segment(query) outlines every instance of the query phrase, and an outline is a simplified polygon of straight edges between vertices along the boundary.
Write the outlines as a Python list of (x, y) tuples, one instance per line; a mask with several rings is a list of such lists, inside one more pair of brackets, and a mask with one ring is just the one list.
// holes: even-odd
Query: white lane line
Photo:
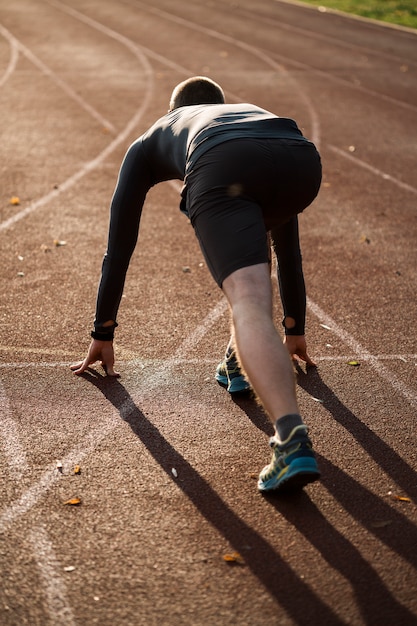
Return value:
[[(142, 66), (149, 86), (146, 90), (136, 113), (126, 126), (106, 148), (96, 157), (87, 163), (79, 170), (55, 189), (31, 204), (0, 224), (0, 232), (7, 229), (28, 215), (47, 204), (52, 200), (71, 187), (87, 174), (99, 166), (115, 149), (120, 144), (125, 141), (138, 124), (145, 111), (148, 107), (150, 103), (153, 91), (154, 83), (154, 77), (152, 68), (148, 60), (142, 50), (131, 41), (118, 33), (88, 18), (81, 19), (82, 15), (71, 9), (65, 8), (65, 12), (69, 13), (93, 27), (123, 44), (132, 51)], [(60, 8), (60, 3), (54, 2), (49, 3)]]
[[(218, 303), (206, 316), (202, 323), (195, 328), (184, 340), (175, 352), (173, 356), (161, 362), (160, 366), (156, 370), (144, 369), (143, 372), (146, 382), (146, 389), (154, 389), (167, 384), (165, 382), (171, 378), (170, 372), (179, 365), (183, 363), (188, 363), (191, 361), (185, 356), (189, 351), (193, 350), (206, 334), (209, 329), (213, 326), (226, 311), (228, 308), (227, 300), (223, 297)], [(140, 362), (143, 366), (143, 362), (134, 360), (133, 362)]]
[(74, 616), (67, 599), (67, 588), (63, 578), (58, 574), (63, 569), (57, 558), (47, 532), (43, 526), (38, 526), (29, 530), (29, 540), (32, 545), (32, 550), (35, 555), (42, 583), (42, 590), (46, 597), (47, 610), (49, 618), (48, 622), (53, 626), (75, 626)]
[[(202, 358), (198, 358), (182, 357), (166, 359), (147, 359), (139, 356), (128, 360), (124, 359), (116, 359), (119, 366), (129, 367), (133, 365), (141, 365), (142, 368), (151, 367), (161, 367), (168, 363), (173, 365), (194, 364), (199, 364), (212, 365), (218, 363), (220, 357)], [(65, 368), (69, 368), (69, 361), (62, 362), (6, 362), (0, 363), (0, 370), (12, 369)], [(409, 353), (404, 354), (376, 354), (370, 356), (379, 361), (399, 361), (404, 364), (413, 364), (417, 365), (417, 354)], [(347, 362), (354, 358), (359, 358), (355, 352), (343, 355), (322, 355), (318, 356), (314, 355), (314, 361), (319, 362), (327, 362), (332, 363)], [(366, 355), (362, 354), (360, 358), (365, 364), (369, 359)]]
[[(19, 55), (18, 52), (18, 47), (15, 41), (8, 40), (10, 45), (11, 52), (10, 57), (9, 64), (0, 80), (0, 87), (2, 87), (13, 73), (16, 67)], [(2, 33), (2, 28), (0, 24), (0, 33)]]
[(368, 170), (374, 174), (384, 179), (393, 183), (399, 187), (407, 191), (417, 194), (417, 188), (413, 187), (409, 184), (405, 183), (386, 173), (359, 159), (351, 154), (332, 145), (328, 144), (327, 146), (329, 150), (351, 161), (356, 165)]
[[(321, 42), (327, 42), (354, 53), (360, 53), (368, 55), (392, 62), (413, 66), (417, 65), (414, 61), (403, 56), (396, 56), (395, 54), (373, 49), (357, 44), (352, 44), (327, 34), (320, 33), (316, 30), (302, 28), (283, 22), (282, 19), (271, 18), (270, 16), (266, 17), (256, 14), (255, 19), (264, 23), (270, 26), (274, 24), (280, 29), (293, 33), (300, 34), (304, 37), (308, 37), (314, 40), (319, 46)], [(245, 14), (249, 19), (253, 18), (253, 14), (248, 10), (238, 8), (238, 12)], [(351, 14), (341, 13), (338, 13), (348, 19), (358, 17)], [(392, 27), (389, 23), (376, 22), (382, 27)], [(288, 1), (289, 4), (298, 4), (293, 0), (280, 0), (284, 2)], [(306, 3), (300, 3), (300, 6), (307, 7)], [(411, 33), (415, 34), (414, 28)], [(332, 10), (326, 9), (327, 11), (332, 12)], [(408, 28), (405, 32), (410, 32)]]
[(392, 105), (409, 110), (415, 113), (417, 110), (416, 106), (405, 101), (395, 98), (374, 90), (365, 87), (325, 71), (317, 69), (310, 65), (292, 59), (281, 54), (273, 53), (274, 57), (278, 58), (287, 65), (306, 71), (310, 75), (316, 75), (324, 79), (328, 82), (331, 82), (339, 84), (354, 91), (358, 91), (378, 100), (384, 101)]
[(379, 375), (382, 379), (389, 383), (393, 388), (409, 401), (412, 406), (417, 406), (417, 391), (409, 388), (396, 376), (381, 363), (377, 357), (373, 355), (352, 336), (344, 330), (328, 315), (315, 303), (309, 298), (307, 298), (307, 303), (309, 310), (329, 328), (329, 331), (335, 334), (346, 344), (351, 347), (354, 353), (358, 359), (362, 359), (367, 361)]
[(0, 33), (14, 46), (23, 53), (23, 55), (45, 75), (61, 89), (82, 108), (104, 127), (113, 133), (117, 133), (113, 124), (107, 120), (86, 101), (58, 76), (26, 47), (18, 40), (6, 29), (0, 24)]
[[(161, 361), (156, 371), (150, 372), (146, 379), (146, 389), (154, 388), (161, 384), (161, 380), (167, 380), (167, 368), (174, 368), (179, 358), (184, 358), (187, 351), (192, 350), (210, 328), (227, 309), (227, 302), (223, 297), (207, 315), (200, 325), (189, 335), (184, 339), (171, 360)], [(21, 516), (28, 512), (45, 494), (61, 476), (57, 471), (55, 465), (51, 464), (42, 475), (40, 479), (24, 492), (20, 498), (7, 507), (0, 517), (0, 533), (5, 531)], [(99, 426), (89, 432), (77, 446), (67, 454), (62, 461), (64, 471), (66, 471), (91, 453), (103, 439), (107, 437), (110, 432), (121, 425), (119, 412), (115, 411), (111, 419), (102, 419)], [(7, 441), (8, 432), (7, 428), (4, 433), (6, 440), (6, 447), (13, 455), (15, 440)], [(69, 375), (75, 375), (69, 372)]]
[[(50, 623), (65, 626), (72, 626), (74, 622), (71, 609), (67, 606), (65, 585), (59, 573), (60, 568), (53, 551), (52, 543), (45, 529), (38, 527), (30, 530), (29, 537), (32, 544), (33, 552), (43, 583), (42, 588), (45, 593)], [(0, 425), (0, 438), (12, 479), (18, 482), (31, 470), (28, 462), (25, 450), (21, 443), (16, 423), (12, 416), (10, 405), (3, 386), (0, 380), (0, 410), (1, 414)], [(0, 532), (6, 530), (0, 527)], [(42, 495), (46, 492), (43, 488)]]
[(183, 360), (189, 350), (194, 349), (196, 346), (206, 334), (209, 328), (211, 328), (224, 313), (228, 308), (227, 300), (223, 297), (218, 303), (207, 315), (201, 324), (197, 326), (191, 334), (185, 339), (181, 345), (175, 352), (172, 358), (175, 362)]
[[(130, 49), (142, 65), (148, 84), (141, 106), (122, 132), (112, 141), (108, 147), (56, 189), (0, 225), (0, 231), (4, 230), (38, 208), (45, 205), (50, 200), (73, 185), (81, 178), (100, 164), (134, 129), (150, 102), (153, 88), (153, 72), (148, 60), (140, 49), (124, 37), (92, 20), (87, 20), (88, 24), (120, 42)], [(74, 622), (72, 612), (67, 603), (65, 585), (58, 572), (59, 566), (55, 557), (52, 544), (45, 530), (39, 527), (31, 531), (33, 550), (43, 581), (43, 588), (46, 594), (50, 622), (58, 625), (72, 626)], [(0, 521), (0, 533), (4, 531), (16, 518), (33, 507), (46, 492), (57, 480), (56, 469), (47, 471), (36, 484), (23, 494), (19, 500), (6, 510)], [(7, 409), (9, 418), (2, 425), (3, 442), (9, 465), (14, 474), (28, 468), (25, 452), (20, 442), (16, 426), (11, 417), (7, 399), (3, 393), (1, 398)], [(120, 422), (115, 420), (109, 429), (104, 429), (102, 423), (97, 432), (90, 432), (84, 440), (87, 444), (83, 451), (85, 455), (96, 446), (98, 441)]]
[[(11, 504), (6, 507), (0, 518), (0, 533), (4, 533), (17, 519), (29, 511), (37, 504), (62, 476), (56, 468), (55, 462), (52, 462), (47, 468), (38, 480), (34, 483), (16, 500)], [(64, 473), (68, 473), (71, 467), (80, 462), (97, 447), (100, 442), (107, 437), (110, 432), (120, 425), (119, 413), (111, 419), (103, 419), (100, 425), (88, 433), (79, 444), (62, 459)]]
[(28, 463), (25, 449), (21, 443), (16, 422), (13, 418), (8, 398), (5, 392), (4, 387), (0, 379), (0, 441), (9, 469), (10, 477), (18, 482), (28, 470)]

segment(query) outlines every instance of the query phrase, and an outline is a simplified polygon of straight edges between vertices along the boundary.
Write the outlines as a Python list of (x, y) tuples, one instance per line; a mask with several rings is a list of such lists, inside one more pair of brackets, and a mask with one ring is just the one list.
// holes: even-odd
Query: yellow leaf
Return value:
[(78, 465), (77, 464), (74, 468), (74, 474), (81, 474), (81, 467)]
[(395, 495), (394, 498), (399, 501), (406, 502), (411, 502), (411, 499), (408, 497), (403, 496)]
[(73, 505), (73, 506), (81, 504), (81, 499), (77, 497), (75, 497), (70, 499), (65, 502), (64, 501), (64, 505)]
[(241, 556), (238, 552), (232, 552), (234, 553), (230, 553), (223, 555), (223, 560), (228, 563), (234, 563), (243, 564), (244, 562), (243, 558)]
[(19, 205), (20, 203), (20, 198), (16, 196), (12, 196), (14, 197), (11, 197), (9, 202), (10, 202), (11, 205)]
[(348, 365), (355, 366), (360, 366), (360, 362), (359, 362), (355, 360), (350, 360), (352, 361), (348, 361)]

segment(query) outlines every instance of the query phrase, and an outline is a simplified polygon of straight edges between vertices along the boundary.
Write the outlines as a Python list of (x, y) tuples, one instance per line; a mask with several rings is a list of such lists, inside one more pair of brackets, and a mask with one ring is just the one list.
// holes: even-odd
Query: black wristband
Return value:
[(91, 331), (91, 337), (94, 339), (102, 341), (113, 341), (114, 337), (114, 331), (112, 330), (109, 332), (102, 333), (104, 332)]
[(300, 325), (296, 322), (294, 326), (290, 328), (287, 328), (285, 324), (286, 316), (282, 321), (282, 325), (285, 331), (285, 335), (290, 336), (300, 336), (305, 334), (305, 330), (304, 325)]
[(114, 337), (114, 330), (118, 325), (116, 321), (112, 325), (108, 326), (96, 326), (94, 330), (90, 332), (93, 339), (104, 341), (113, 341)]

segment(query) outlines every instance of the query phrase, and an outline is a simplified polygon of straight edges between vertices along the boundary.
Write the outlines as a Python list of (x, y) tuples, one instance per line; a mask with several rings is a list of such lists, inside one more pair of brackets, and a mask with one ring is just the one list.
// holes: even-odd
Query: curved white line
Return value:
[(417, 188), (411, 186), (382, 171), (363, 161), (355, 157), (351, 154), (336, 147), (332, 145), (328, 144), (327, 148), (331, 151), (351, 161), (356, 165), (368, 170), (374, 174), (380, 177), (385, 180), (389, 181), (401, 188), (412, 193), (417, 194)]
[[(148, 106), (152, 97), (154, 82), (153, 70), (146, 56), (139, 46), (135, 44), (130, 40), (116, 32), (83, 15), (72, 9), (65, 7), (64, 11), (121, 43), (131, 50), (142, 65), (147, 79), (149, 87), (146, 91), (139, 109), (127, 125), (107, 147), (95, 158), (87, 163), (72, 176), (62, 183), (58, 187), (1, 223), (0, 224), (0, 232), (4, 231), (28, 215), (45, 205), (71, 187), (88, 173), (93, 170), (105, 160), (114, 150), (119, 144), (126, 140), (129, 135), (136, 127)], [(60, 3), (51, 1), (50, 3), (61, 8)]]
[[(43, 583), (50, 623), (71, 626), (75, 624), (72, 611), (67, 601), (65, 584), (59, 572), (59, 567), (50, 538), (44, 527), (38, 526), (30, 531), (30, 539), (33, 546), (33, 550)], [(22, 218), (45, 204), (60, 193), (70, 187), (104, 160), (128, 135), (140, 120), (150, 101), (153, 88), (153, 74), (152, 69), (146, 57), (140, 49), (124, 37), (92, 20), (88, 20), (89, 25), (100, 30), (128, 47), (141, 63), (148, 81), (148, 86), (143, 101), (136, 114), (121, 133), (96, 157), (63, 183), (60, 188), (42, 198), (0, 225), (0, 230), (4, 230)], [(0, 384), (0, 406), (3, 410), (0, 422), (0, 432), (9, 468), (16, 479), (20, 479), (29, 467), (25, 451), (21, 443), (15, 422), (12, 418), (7, 396)], [(5, 530), (5, 520), (12, 521), (29, 509), (45, 494), (48, 488), (54, 484), (57, 478), (57, 468), (46, 472), (39, 481), (23, 494), (19, 501), (10, 507), (2, 517), (1, 532)], [(25, 55), (65, 90), (70, 97), (74, 97), (70, 89), (33, 55), (12, 37), (12, 50), (19, 46)], [(90, 447), (83, 450), (85, 455), (90, 448), (95, 447), (100, 438), (106, 436), (107, 431), (102, 424), (98, 432), (89, 433)], [(76, 99), (95, 117), (95, 111), (80, 99)], [(115, 422), (112, 428), (119, 422)], [(99, 117), (100, 122), (104, 119)]]
[(358, 84), (355, 84), (350, 81), (322, 70), (320, 70), (309, 65), (284, 56), (280, 54), (273, 53), (274, 56), (289, 65), (305, 70), (311, 75), (317, 75), (326, 79), (326, 80), (338, 83), (353, 90), (361, 92), (379, 100), (382, 100), (391, 104), (411, 111), (415, 113), (417, 111), (417, 107), (414, 105), (368, 88)]
[(25, 450), (21, 443), (16, 422), (13, 418), (8, 398), (5, 392), (4, 387), (0, 379), (0, 443), (7, 461), (10, 477), (19, 482), (27, 471), (29, 467)]
[(371, 353), (364, 347), (352, 336), (338, 325), (323, 309), (309, 298), (307, 298), (308, 309), (318, 318), (329, 327), (330, 332), (336, 334), (344, 343), (352, 348), (356, 358), (365, 360), (369, 363), (382, 379), (389, 383), (393, 388), (409, 401), (412, 406), (417, 407), (417, 392), (407, 387), (402, 381), (386, 368), (383, 364), (379, 362), (378, 358)]
[(104, 127), (115, 134), (116, 130), (113, 124), (107, 120), (98, 112), (85, 100), (78, 94), (66, 83), (60, 78), (25, 46), (19, 41), (6, 29), (0, 24), (0, 33), (17, 49), (21, 51), (23, 55), (45, 75), (50, 79), (70, 97), (74, 101)]
[[(9, 63), (0, 81), (0, 87), (2, 87), (13, 73), (16, 67), (19, 55), (18, 52), (18, 47), (15, 41), (11, 41), (6, 37), (8, 40), (10, 45), (11, 51)], [(3, 34), (3, 28), (0, 24), (0, 33)]]
[[(417, 65), (413, 60), (380, 50), (376, 50), (365, 46), (352, 44), (335, 37), (313, 30), (293, 25), (276, 18), (265, 17), (261, 15), (256, 15), (249, 10), (236, 7), (236, 10), (250, 18), (254, 18), (270, 26), (274, 24), (279, 28), (287, 31), (299, 34), (319, 42), (323, 41), (351, 51), (369, 55), (380, 59), (402, 63), (406, 63), (413, 66)], [(338, 13), (348, 19), (358, 17), (346, 13), (340, 12)], [(298, 3), (304, 8), (315, 8), (317, 11), (319, 7), (313, 7), (305, 3)], [(299, 4), (292, 0), (288, 0), (287, 4)], [(405, 32), (412, 32), (415, 36), (417, 32), (410, 29)], [(387, 25), (387, 23), (377, 22), (379, 26)], [(326, 8), (326, 12), (333, 12)], [(360, 19), (368, 21), (365, 17)], [(284, 2), (287, 0), (279, 0), (278, 1)]]
[(36, 559), (38, 568), (42, 582), (42, 589), (45, 595), (50, 626), (75, 626), (74, 616), (67, 599), (67, 587), (61, 574), (62, 570), (62, 566), (57, 559), (51, 540), (46, 529), (42, 524), (29, 530), (29, 540), (32, 545), (32, 549)]

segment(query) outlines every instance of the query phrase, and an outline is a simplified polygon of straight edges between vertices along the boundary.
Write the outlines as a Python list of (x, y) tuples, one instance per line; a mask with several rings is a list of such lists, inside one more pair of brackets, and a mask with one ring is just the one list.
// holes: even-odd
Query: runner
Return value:
[[(295, 121), (277, 116), (252, 104), (226, 104), (222, 88), (209, 78), (196, 76), (180, 83), (173, 91), (168, 112), (130, 146), (124, 158), (112, 200), (108, 244), (102, 267), (92, 339), (86, 358), (71, 367), (76, 374), (82, 374), (88, 366), (100, 359), (108, 375), (115, 376), (113, 342), (116, 320), (130, 259), (136, 245), (141, 215), (147, 192), (156, 183), (173, 179), (184, 180), (180, 208), (190, 219), (212, 276), (226, 296), (231, 310), (233, 343), (240, 366), (275, 427), (275, 433), (270, 442), (273, 451), (271, 463), (260, 472), (258, 487), (260, 491), (296, 489), (318, 479), (320, 475), (306, 426), (301, 417), (297, 402), (293, 368), (287, 351), (274, 325), (272, 314), (272, 292), (269, 260), (268, 231), (275, 229), (283, 233), (291, 226), (294, 231), (294, 216), (303, 211), (316, 197), (321, 183), (321, 161), (315, 146), (303, 136)], [(292, 352), (306, 355), (304, 335), (290, 335)], [(285, 319), (286, 330), (297, 329), (304, 322), (289, 315)], [(298, 246), (298, 235), (290, 240)]]

